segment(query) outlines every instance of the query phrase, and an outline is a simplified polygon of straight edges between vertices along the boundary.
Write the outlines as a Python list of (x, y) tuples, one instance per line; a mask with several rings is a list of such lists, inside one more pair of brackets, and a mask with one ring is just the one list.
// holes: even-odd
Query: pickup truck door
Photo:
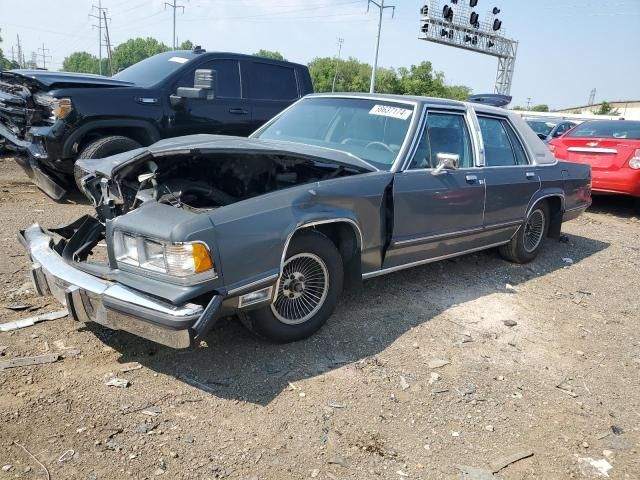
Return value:
[[(484, 245), (482, 233), (485, 187), (481, 169), (475, 167), (473, 145), (464, 111), (428, 111), (417, 149), (406, 169), (395, 174), (393, 188), (393, 231), (383, 264), (383, 269), (418, 263), (478, 248)], [(434, 176), (438, 153), (454, 154), (459, 156), (459, 169), (445, 170)]]
[(295, 68), (289, 66), (255, 60), (243, 62), (247, 73), (243, 69), (243, 78), (247, 80), (249, 96), (253, 106), (251, 119), (252, 129), (256, 130), (265, 123), (290, 105), (301, 96)]
[(485, 165), (482, 169), (486, 183), (486, 194), (484, 224), (485, 229), (501, 230), (503, 240), (508, 240), (525, 218), (527, 209), (531, 200), (540, 187), (540, 179), (536, 166), (530, 164), (521, 142), (514, 128), (505, 117), (478, 115), (478, 121), (483, 141), (485, 154)]
[(214, 59), (202, 63), (187, 71), (178, 81), (173, 89), (174, 93), (178, 87), (193, 87), (195, 69), (212, 69), (216, 71), (217, 77), (217, 85), (215, 98), (211, 100), (203, 99), (183, 99), (182, 106), (174, 107), (172, 116), (169, 120), (168, 131), (168, 136), (176, 136), (200, 133), (247, 136), (253, 131), (251, 120), (252, 111), (250, 102), (246, 95), (241, 82), (240, 62), (236, 59)]

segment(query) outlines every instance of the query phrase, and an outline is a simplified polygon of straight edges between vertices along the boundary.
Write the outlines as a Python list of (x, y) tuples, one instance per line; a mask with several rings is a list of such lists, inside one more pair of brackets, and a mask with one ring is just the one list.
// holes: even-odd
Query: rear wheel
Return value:
[(332, 313), (336, 305), (343, 286), (343, 266), (340, 254), (333, 243), (325, 236), (318, 232), (308, 231), (295, 236), (288, 250), (283, 270), (278, 282), (275, 300), (271, 305), (239, 315), (247, 328), (255, 334), (276, 342), (287, 342), (306, 338), (319, 330)]
[(534, 207), (523, 224), (508, 244), (501, 246), (499, 250), (501, 255), (507, 260), (518, 263), (527, 263), (536, 258), (541, 249), (548, 231), (549, 225), (549, 209), (546, 203), (541, 202)]
[[(91, 142), (84, 147), (78, 158), (85, 159), (98, 159), (121, 153), (141, 147), (139, 143), (125, 136), (114, 135), (100, 138)], [(80, 180), (86, 174), (83, 170), (76, 167), (74, 170), (74, 178), (79, 189), (80, 187)]]

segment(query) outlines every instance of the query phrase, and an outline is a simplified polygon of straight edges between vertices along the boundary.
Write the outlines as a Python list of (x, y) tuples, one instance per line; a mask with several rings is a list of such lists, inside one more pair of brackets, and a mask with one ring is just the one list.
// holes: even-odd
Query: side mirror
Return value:
[(178, 87), (176, 94), (170, 96), (170, 102), (173, 108), (183, 107), (184, 99), (200, 99), (213, 100), (215, 96), (217, 81), (216, 71), (211, 69), (196, 69), (194, 76), (194, 87)]
[(547, 136), (545, 134), (541, 133), (537, 133), (537, 136), (542, 140), (546, 140)]
[(459, 162), (459, 155), (450, 153), (437, 153), (436, 157), (438, 161), (437, 167), (432, 171), (432, 175), (436, 176), (442, 174), (446, 170), (454, 170), (458, 168)]

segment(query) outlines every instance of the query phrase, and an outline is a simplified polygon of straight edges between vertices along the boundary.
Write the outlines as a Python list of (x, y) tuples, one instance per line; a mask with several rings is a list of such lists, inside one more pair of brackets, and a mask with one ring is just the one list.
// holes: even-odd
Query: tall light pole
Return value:
[(370, 85), (370, 93), (374, 93), (375, 89), (375, 85), (377, 69), (378, 57), (380, 40), (382, 23), (383, 14), (385, 9), (390, 8), (392, 9), (392, 19), (395, 13), (395, 6), (385, 6), (384, 3), (385, 0), (380, 0), (380, 4), (373, 0), (368, 0), (367, 9), (367, 13), (369, 10), (370, 4), (374, 4), (378, 8), (379, 12), (378, 27), (377, 33), (375, 53)]
[(176, 10), (181, 7), (183, 14), (185, 6), (177, 5), (175, 0), (172, 1), (174, 2), (170, 3), (165, 2), (165, 7), (168, 6), (172, 8), (173, 10), (173, 36), (172, 40), (173, 50), (176, 50), (177, 46), (176, 43)]
[(332, 86), (332, 92), (335, 92), (335, 88), (337, 79), (339, 64), (340, 59), (341, 55), (341, 49), (344, 42), (344, 38), (338, 38), (337, 40), (339, 48), (338, 55), (336, 60), (335, 71)]

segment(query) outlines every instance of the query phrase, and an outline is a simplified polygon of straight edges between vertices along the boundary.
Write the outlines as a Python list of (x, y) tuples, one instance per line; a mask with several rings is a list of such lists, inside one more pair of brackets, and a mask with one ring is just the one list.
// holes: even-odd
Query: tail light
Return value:
[(629, 160), (628, 165), (631, 169), (636, 169), (634, 170), (640, 169), (640, 149), (636, 149), (632, 158)]

